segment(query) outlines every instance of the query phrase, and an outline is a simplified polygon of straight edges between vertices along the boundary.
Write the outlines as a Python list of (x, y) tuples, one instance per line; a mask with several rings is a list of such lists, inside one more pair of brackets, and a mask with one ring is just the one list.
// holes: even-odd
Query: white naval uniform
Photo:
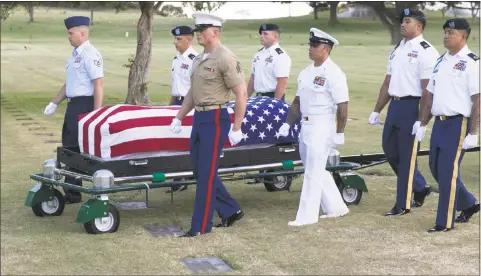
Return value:
[(194, 59), (198, 54), (192, 47), (189, 47), (183, 54), (177, 53), (173, 60), (171, 72), (172, 76), (172, 90), (171, 92), (172, 96), (177, 97), (181, 96), (185, 97), (189, 90), (191, 85), (192, 64)]
[[(431, 111), (433, 116), (452, 116), (460, 114), (470, 118), (472, 106), (471, 96), (479, 93), (479, 62), (472, 58), (475, 57), (466, 45), (455, 56), (451, 56), (448, 52), (438, 59), (434, 67), (433, 74), (427, 87), (428, 91), (433, 94), (433, 103)], [(471, 54), (472, 56), (467, 56)]]
[(94, 85), (93, 80), (104, 77), (103, 68), (103, 60), (101, 55), (93, 45), (88, 40), (81, 45), (73, 50), (72, 54), (69, 58), (66, 65), (66, 97), (71, 98), (83, 96), (93, 96), (94, 92)]
[(422, 95), (421, 79), (430, 79), (436, 59), (439, 57), (439, 53), (432, 45), (425, 41), (422, 35), (419, 36), (408, 41), (402, 40), (389, 56), (389, 59), (387, 67), (387, 75), (391, 75), (388, 92), (390, 96), (404, 97), (409, 96), (421, 97)]
[(277, 43), (268, 48), (262, 48), (257, 52), (252, 61), (251, 71), (254, 76), (254, 91), (258, 93), (275, 92), (278, 83), (277, 78), (284, 77), (289, 77), (291, 65), (291, 59), (285, 50), (280, 47), (278, 43)]
[(321, 207), (328, 217), (335, 217), (347, 214), (349, 210), (344, 202), (332, 176), (326, 169), (327, 158), (333, 146), (333, 140), (336, 133), (336, 116), (337, 104), (348, 101), (349, 97), (346, 76), (342, 71), (329, 57), (321, 66), (316, 67), (312, 64), (300, 73), (298, 79), (298, 90), (296, 94), (300, 98), (301, 124), (302, 124), (299, 145), (300, 154), (305, 170), (303, 184), (298, 212), (293, 225), (297, 226), (319, 222), (319, 207)]

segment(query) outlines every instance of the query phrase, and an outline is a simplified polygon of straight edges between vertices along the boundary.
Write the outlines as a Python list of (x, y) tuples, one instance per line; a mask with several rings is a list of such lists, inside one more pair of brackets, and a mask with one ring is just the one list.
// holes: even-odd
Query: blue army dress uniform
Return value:
[[(396, 204), (385, 216), (402, 215), (410, 212), (411, 207), (418, 207), (423, 205), (424, 197), (430, 193), (431, 187), (427, 185), (426, 181), (418, 169), (417, 156), (419, 146), (418, 142), (412, 134), (412, 127), (419, 117), (420, 100), (422, 95), (421, 79), (429, 79), (436, 59), (439, 55), (436, 49), (425, 40), (421, 34), (410, 40), (403, 39), (391, 52), (387, 68), (387, 75), (391, 76), (388, 92), (391, 99), (382, 135), (382, 148), (390, 165), (397, 176), (397, 189)], [(404, 17), (414, 17), (425, 24), (425, 18), (423, 12), (405, 9), (401, 17), (401, 23)], [(412, 195), (413, 191), (415, 203), (412, 202)]]
[[(195, 109), (190, 140), (190, 154), (193, 173), (197, 180), (194, 210), (191, 223), (191, 228), (183, 237), (190, 237), (210, 233), (212, 229), (212, 218), (215, 209), (223, 221), (217, 227), (229, 227), (236, 221), (242, 218), (244, 214), (238, 204), (228, 192), (218, 176), (219, 159), (222, 152), (223, 145), (230, 135), (231, 119), (225, 103), (228, 102), (231, 88), (245, 82), (244, 75), (236, 58), (233, 53), (219, 42), (210, 54), (200, 53), (193, 61), (192, 88), (186, 97), (191, 97), (195, 105)], [(214, 15), (202, 13), (193, 14), (196, 24), (194, 32), (209, 27), (221, 27), (224, 20)], [(180, 119), (174, 118), (171, 128), (175, 132), (175, 121)]]
[[(475, 197), (467, 191), (460, 177), (460, 167), (466, 149), (475, 146), (477, 142), (477, 135), (470, 134), (470, 121), (477, 118), (471, 118), (472, 101), (471, 97), (479, 93), (479, 58), (465, 45), (457, 54), (453, 56), (446, 52), (436, 62), (431, 79), (427, 87), (428, 91), (433, 95), (431, 113), (435, 118), (430, 141), (429, 163), (431, 171), (439, 186), (439, 197), (435, 227), (431, 228), (428, 232), (441, 232), (448, 231), (454, 228), (454, 222), (467, 222), (471, 216), (479, 211), (480, 206)], [(468, 22), (463, 18), (447, 20), (443, 28), (466, 30), (469, 34), (471, 29)], [(416, 135), (420, 141), (424, 138), (425, 126), (418, 129)], [(459, 217), (455, 219), (455, 209), (462, 211)]]
[[(78, 115), (90, 112), (94, 110), (94, 87), (93, 80), (104, 77), (103, 70), (102, 57), (98, 51), (87, 41), (74, 49), (66, 64), (66, 70), (65, 93), (68, 104), (66, 109), (62, 131), (62, 146), (67, 147), (75, 151), (80, 152), (78, 138)], [(80, 26), (90, 26), (90, 20), (88, 17), (78, 16), (73, 16), (64, 20), (65, 25), (67, 30)], [(80, 202), (81, 198), (80, 192), (74, 192), (64, 189), (66, 201), (72, 203)], [(65, 180), (66, 183), (82, 186), (82, 181), (66, 175)], [(50, 103), (46, 110), (52, 105), (56, 108), (56, 104)]]

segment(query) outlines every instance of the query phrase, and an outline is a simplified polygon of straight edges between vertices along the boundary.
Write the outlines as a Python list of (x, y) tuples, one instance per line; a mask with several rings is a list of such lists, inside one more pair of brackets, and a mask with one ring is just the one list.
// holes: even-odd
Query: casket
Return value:
[[(120, 158), (134, 154), (166, 154), (179, 151), (184, 152), (189, 150), (189, 140), (192, 127), (194, 110), (187, 115), (182, 122), (182, 131), (177, 135), (170, 130), (170, 125), (181, 106), (140, 106), (119, 104), (106, 106), (94, 111), (79, 116), (78, 130), (78, 139), (81, 153), (104, 159)], [(263, 146), (297, 142), (300, 129), (299, 119), (292, 125), (290, 135), (286, 137), (279, 136), (278, 129), (286, 121), (289, 106), (286, 102), (266, 97), (252, 97), (248, 100), (246, 112), (242, 124), (242, 130), (244, 137), (240, 143), (234, 146), (235, 148)], [(234, 121), (234, 101), (226, 103), (232, 122)], [(224, 142), (224, 149), (232, 148), (227, 138)]]

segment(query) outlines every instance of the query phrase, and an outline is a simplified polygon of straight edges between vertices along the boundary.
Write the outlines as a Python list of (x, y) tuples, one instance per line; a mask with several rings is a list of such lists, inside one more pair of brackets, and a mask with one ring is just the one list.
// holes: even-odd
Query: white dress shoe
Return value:
[(315, 222), (310, 222), (306, 223), (306, 222), (293, 221), (289, 221), (288, 224), (288, 226), (302, 226), (306, 225), (313, 224), (317, 223), (317, 221)]
[(320, 219), (331, 218), (337, 217), (341, 217), (347, 214), (348, 212), (349, 214), (349, 210), (346, 211), (346, 212), (339, 214), (335, 213), (331, 213), (325, 214), (320, 216)]

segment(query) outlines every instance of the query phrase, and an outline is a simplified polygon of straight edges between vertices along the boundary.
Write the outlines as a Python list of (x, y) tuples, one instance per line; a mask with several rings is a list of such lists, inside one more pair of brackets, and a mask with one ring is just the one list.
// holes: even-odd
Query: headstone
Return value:
[(162, 226), (152, 225), (148, 225), (144, 227), (154, 236), (152, 237), (159, 237), (176, 236), (180, 236), (186, 234), (177, 226)]
[(203, 258), (197, 258), (185, 259), (182, 261), (187, 268), (192, 272), (196, 274), (222, 273), (234, 270), (222, 260), (216, 257), (205, 257)]

